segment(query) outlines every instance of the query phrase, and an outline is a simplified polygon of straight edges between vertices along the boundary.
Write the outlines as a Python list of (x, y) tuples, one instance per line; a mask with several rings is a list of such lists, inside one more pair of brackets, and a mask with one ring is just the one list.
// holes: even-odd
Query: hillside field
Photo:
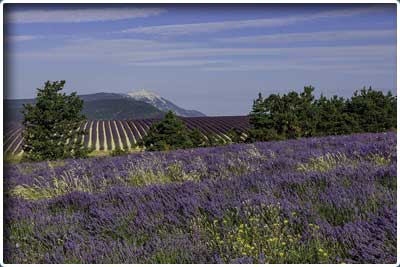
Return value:
[[(80, 128), (86, 131), (86, 134), (79, 137), (80, 142), (87, 148), (98, 154), (105, 152), (110, 152), (117, 149), (132, 150), (137, 149), (137, 145), (146, 135), (152, 124), (160, 119), (141, 119), (139, 120), (89, 120), (84, 122)], [(227, 143), (231, 139), (225, 134), (230, 130), (235, 128), (245, 134), (250, 125), (248, 116), (219, 116), (215, 117), (195, 117), (181, 118), (189, 129), (199, 129), (205, 135), (213, 134)], [(4, 153), (8, 156), (20, 156), (23, 152), (23, 141), (22, 134), (23, 128), (17, 123), (10, 123), (4, 133), (3, 142)]]
[(4, 240), (4, 263), (380, 263), (396, 263), (396, 132), (361, 134), (247, 144), (241, 144), (166, 152), (146, 152), (117, 157), (109, 157), (34, 163), (6, 164), (4, 180), (5, 195)]

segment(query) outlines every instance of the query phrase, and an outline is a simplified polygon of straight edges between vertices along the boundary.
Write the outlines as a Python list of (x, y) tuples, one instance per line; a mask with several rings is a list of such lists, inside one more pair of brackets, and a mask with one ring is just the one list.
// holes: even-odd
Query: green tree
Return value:
[(250, 122), (252, 126), (249, 131), (248, 142), (273, 140), (291, 138), (328, 135), (346, 134), (360, 132), (379, 132), (396, 129), (397, 109), (396, 102), (397, 98), (390, 93), (385, 95), (380, 91), (374, 90), (370, 87), (367, 91), (364, 87), (360, 92), (356, 91), (351, 99), (346, 99), (336, 96), (329, 99), (323, 96), (316, 100), (313, 95), (314, 87), (310, 86), (306, 86), (301, 94), (293, 91), (283, 95), (273, 94), (264, 99), (260, 93), (258, 97), (253, 103), (253, 108), (250, 114)]
[(207, 137), (207, 141), (206, 146), (210, 147), (226, 145), (226, 143), (223, 138), (222, 138), (216, 134), (208, 134)]
[(316, 119), (318, 111), (315, 103), (315, 99), (313, 95), (315, 88), (312, 86), (306, 86), (302, 92), (299, 97), (299, 104), (296, 109), (297, 119), (299, 122), (299, 126), (301, 130), (300, 136), (307, 137), (314, 136), (316, 131)]
[(275, 110), (279, 107), (280, 97), (279, 95), (272, 94), (266, 99), (263, 98), (261, 93), (259, 93), (258, 98), (253, 101), (253, 105), (251, 113), (249, 115), (249, 119), (251, 127), (248, 131), (248, 136), (246, 142), (267, 141), (274, 140), (279, 138), (277, 131), (277, 126), (275, 120), (276, 118), (271, 114), (271, 110)]
[(315, 135), (323, 136), (324, 135), (333, 135), (348, 134), (359, 131), (359, 126), (357, 120), (354, 115), (348, 112), (347, 107), (350, 101), (346, 101), (343, 97), (334, 96), (329, 99), (322, 95), (315, 103), (317, 112), (316, 126), (316, 130)]
[(244, 141), (244, 139), (242, 137), (242, 133), (239, 129), (235, 128), (233, 128), (227, 132), (227, 136), (231, 139), (232, 143), (243, 143)]
[(64, 88), (65, 81), (57, 81), (53, 82), (47, 81), (43, 88), (38, 88), (35, 104), (25, 104), (22, 111), (23, 119), (24, 133), (23, 131), (24, 143), (23, 148), (27, 159), (36, 161), (60, 159), (70, 157), (79, 157), (86, 156), (88, 152), (81, 144), (77, 142), (77, 137), (85, 133), (78, 128), (85, 119), (85, 116), (81, 114), (83, 106), (83, 101), (73, 92), (70, 96), (60, 92)]
[[(261, 93), (259, 93), (258, 98), (253, 101), (252, 111), (251, 112), (249, 116), (249, 119), (250, 123), (253, 127), (258, 129), (263, 128), (267, 128), (271, 126), (271, 121), (269, 121), (269, 116), (266, 105), (265, 101)], [(273, 96), (272, 94), (271, 97)]]
[(143, 138), (143, 144), (146, 150), (153, 151), (159, 151), (180, 149), (184, 149), (193, 147), (193, 143), (190, 136), (189, 131), (186, 127), (183, 121), (176, 116), (172, 111), (168, 111), (165, 116), (163, 120), (153, 124), (150, 128), (148, 135)]
[(314, 97), (312, 94), (315, 89), (311, 86), (306, 86), (301, 94), (293, 91), (283, 95), (273, 94), (264, 99), (260, 93), (258, 99), (254, 100), (252, 112), (250, 114), (250, 123), (252, 127), (249, 132), (249, 136), (248, 141), (252, 142), (257, 141), (266, 141), (279, 139), (305, 137), (314, 135), (316, 126), (315, 118), (317, 113), (314, 104)]
[(389, 91), (386, 96), (382, 91), (373, 90), (370, 86), (368, 90), (365, 87), (361, 90), (355, 92), (348, 104), (348, 112), (354, 115), (358, 122), (361, 132), (377, 132), (384, 131), (396, 128), (397, 117), (396, 116), (397, 111), (396, 98)]
[(201, 133), (202, 132), (198, 129), (196, 128), (190, 131), (189, 132), (189, 136), (192, 142), (193, 147), (203, 147), (207, 146), (207, 139), (205, 135)]

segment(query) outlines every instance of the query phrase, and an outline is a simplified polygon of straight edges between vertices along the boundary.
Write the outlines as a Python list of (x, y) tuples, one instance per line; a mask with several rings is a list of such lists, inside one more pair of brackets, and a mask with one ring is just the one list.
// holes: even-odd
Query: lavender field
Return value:
[(392, 263), (396, 263), (396, 132), (366, 134), (235, 145), (168, 152), (144, 152), (121, 157), (110, 157), (35, 163), (12, 164), (5, 166), (5, 240), (5, 263)]

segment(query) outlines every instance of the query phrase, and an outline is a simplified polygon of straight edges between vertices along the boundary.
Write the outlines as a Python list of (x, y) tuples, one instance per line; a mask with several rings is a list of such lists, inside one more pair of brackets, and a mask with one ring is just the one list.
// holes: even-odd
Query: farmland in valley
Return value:
[[(140, 120), (91, 120), (87, 121), (81, 125), (81, 129), (85, 130), (87, 134), (79, 137), (80, 141), (88, 148), (95, 151), (111, 151), (117, 149), (135, 149), (138, 143), (147, 133), (152, 123), (158, 119), (142, 119)], [(229, 141), (229, 137), (225, 133), (234, 128), (242, 132), (245, 137), (246, 131), (250, 126), (248, 116), (222, 116), (220, 117), (201, 117), (181, 118), (189, 129), (199, 129), (205, 135), (215, 135), (219, 138), (225, 141)], [(17, 124), (12, 124), (6, 130), (4, 136), (4, 154), (17, 155), (23, 153), (22, 147), (23, 143), (22, 133), (23, 128)]]
[(4, 254), (6, 263), (343, 263), (396, 263), (396, 132), (375, 134), (361, 134), (246, 144), (173, 151), (168, 153), (156, 152), (136, 153), (121, 157), (109, 157), (6, 165), (4, 181), (5, 195), (5, 227)]

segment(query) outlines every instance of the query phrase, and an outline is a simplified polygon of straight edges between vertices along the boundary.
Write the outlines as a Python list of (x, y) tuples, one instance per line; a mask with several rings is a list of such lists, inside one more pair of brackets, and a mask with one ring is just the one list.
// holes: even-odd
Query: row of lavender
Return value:
[[(144, 119), (140, 120), (111, 120), (87, 121), (79, 128), (85, 130), (87, 134), (80, 137), (78, 141), (83, 143), (87, 148), (98, 151), (135, 148), (137, 143), (146, 135), (151, 125), (157, 119)], [(224, 140), (228, 141), (229, 137), (225, 133), (234, 128), (235, 128), (245, 133), (249, 126), (248, 116), (225, 116), (223, 117), (204, 117), (182, 118), (189, 129), (197, 128), (205, 135), (213, 134)], [(22, 133), (23, 128), (17, 125), (13, 125), (4, 133), (4, 153), (17, 154), (22, 152), (22, 146), (23, 142)]]
[(392, 132), (378, 134), (364, 134), (239, 145), (178, 151), (167, 153), (149, 152), (120, 157), (8, 165), (5, 171), (6, 208), (5, 213), (5, 263), (257, 263), (396, 263), (396, 135)]

